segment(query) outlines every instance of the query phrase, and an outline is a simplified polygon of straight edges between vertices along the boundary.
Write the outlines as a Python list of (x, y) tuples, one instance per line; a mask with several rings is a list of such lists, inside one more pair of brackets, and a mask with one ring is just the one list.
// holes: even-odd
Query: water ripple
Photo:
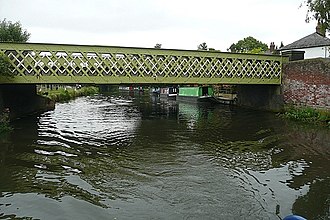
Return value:
[(163, 101), (154, 96), (130, 94), (120, 96), (98, 96), (79, 98), (73, 101), (56, 105), (56, 109), (41, 115), (36, 122), (23, 123), (16, 127), (12, 139), (0, 142), (0, 217), (9, 216), (13, 213), (12, 217), (48, 219), (61, 213), (61, 217), (68, 219), (106, 219), (110, 218), (137, 219), (153, 218), (158, 219), (246, 219), (278, 219), (297, 210), (314, 220), (321, 214), (327, 216), (329, 196), (329, 133), (319, 130), (293, 130), (272, 114), (215, 105), (191, 104)]
[(39, 133), (43, 140), (38, 140), (38, 142), (42, 144), (53, 145), (57, 143), (63, 146), (70, 147), (76, 145), (82, 145), (86, 144), (92, 146), (117, 145), (125, 143), (129, 144), (130, 140), (134, 137), (135, 130), (138, 125), (140, 118), (139, 112), (131, 107), (131, 101), (127, 100), (101, 98), (100, 100), (81, 98), (70, 103), (62, 104), (58, 104), (53, 114), (49, 114), (42, 118), (39, 123)]

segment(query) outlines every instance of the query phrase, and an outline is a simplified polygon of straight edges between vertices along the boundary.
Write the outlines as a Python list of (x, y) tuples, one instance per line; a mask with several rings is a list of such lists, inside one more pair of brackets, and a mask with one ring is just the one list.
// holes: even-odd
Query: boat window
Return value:
[(202, 87), (202, 94), (203, 96), (207, 96), (208, 94), (208, 87)]

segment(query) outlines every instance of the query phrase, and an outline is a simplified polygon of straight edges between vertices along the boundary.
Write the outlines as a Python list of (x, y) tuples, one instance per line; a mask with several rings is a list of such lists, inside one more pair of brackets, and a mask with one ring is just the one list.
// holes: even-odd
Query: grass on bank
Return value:
[(47, 97), (56, 102), (63, 102), (71, 100), (77, 97), (83, 96), (87, 96), (99, 93), (99, 89), (96, 87), (88, 86), (90, 87), (83, 87), (78, 89), (74, 88), (59, 88), (56, 90), (43, 90), (39, 92), (39, 94)]
[(324, 110), (320, 110), (309, 107), (295, 107), (291, 106), (286, 108), (284, 113), (281, 115), (285, 118), (291, 119), (293, 120), (306, 122), (311, 123), (316, 123), (324, 125), (330, 128), (330, 111)]

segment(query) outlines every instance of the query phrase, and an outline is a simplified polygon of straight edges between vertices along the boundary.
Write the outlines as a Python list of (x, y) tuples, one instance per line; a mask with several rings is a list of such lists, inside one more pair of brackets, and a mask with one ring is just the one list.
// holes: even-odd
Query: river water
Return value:
[(130, 94), (120, 93), (78, 98), (70, 102), (56, 104), (55, 110), (13, 122), (14, 132), (0, 138), (0, 219), (280, 219), (292, 213), (301, 215), (309, 219), (330, 219), (330, 133), (328, 129), (287, 121), (271, 113), (235, 108), (224, 105), (194, 104), (163, 100), (148, 94)]

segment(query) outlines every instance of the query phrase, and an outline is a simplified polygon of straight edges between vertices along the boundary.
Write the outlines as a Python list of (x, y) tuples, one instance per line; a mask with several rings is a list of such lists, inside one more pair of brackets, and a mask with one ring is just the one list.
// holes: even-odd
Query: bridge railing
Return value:
[(8, 56), (12, 65), (11, 71), (15, 77), (0, 77), (0, 83), (31, 83), (35, 84), (52, 83), (61, 83), (122, 84), (129, 84), (133, 83), (144, 84), (226, 84), (281, 84), (282, 65), (285, 58), (280, 56), (268, 55), (240, 54), (211, 51), (180, 50), (144, 48), (97, 46), (75, 45), (45, 44), (33, 43), (0, 43), (0, 50)]

